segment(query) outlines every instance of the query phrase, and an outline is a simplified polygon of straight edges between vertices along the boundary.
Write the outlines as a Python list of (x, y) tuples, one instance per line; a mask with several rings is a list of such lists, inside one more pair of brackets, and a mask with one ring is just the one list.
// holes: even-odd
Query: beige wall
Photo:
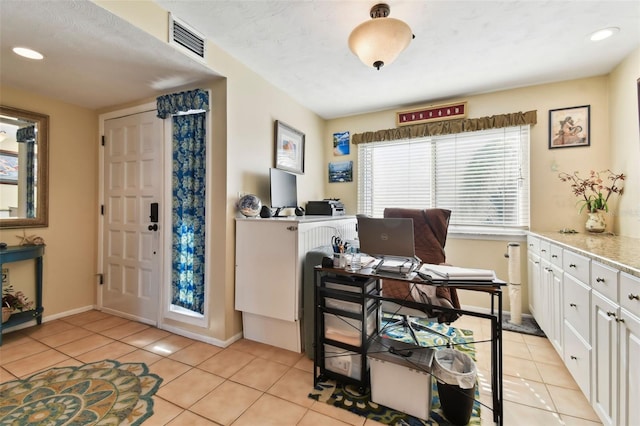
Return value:
[[(95, 304), (97, 236), (97, 168), (98, 124), (96, 112), (12, 88), (1, 86), (1, 101), (4, 105), (49, 115), (50, 119), (49, 189), (49, 226), (45, 228), (26, 228), (26, 235), (36, 234), (44, 238), (45, 242), (43, 305), (45, 317)], [(11, 280), (17, 289), (24, 284), (28, 295), (30, 291), (33, 262), (25, 261), (9, 265)], [(15, 245), (21, 241), (15, 236), (23, 233), (23, 229), (1, 229), (0, 240)]]

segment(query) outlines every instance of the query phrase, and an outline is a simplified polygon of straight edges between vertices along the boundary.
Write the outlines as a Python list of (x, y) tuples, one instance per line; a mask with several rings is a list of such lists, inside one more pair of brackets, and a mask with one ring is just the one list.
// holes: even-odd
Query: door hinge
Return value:
[(103, 215), (104, 215), (104, 205), (101, 205), (100, 208), (100, 214)]
[(101, 285), (105, 284), (104, 283), (104, 276), (101, 272), (100, 274), (97, 274), (99, 283)]
[(103, 134), (101, 137), (101, 145), (104, 146), (105, 146), (105, 137)]

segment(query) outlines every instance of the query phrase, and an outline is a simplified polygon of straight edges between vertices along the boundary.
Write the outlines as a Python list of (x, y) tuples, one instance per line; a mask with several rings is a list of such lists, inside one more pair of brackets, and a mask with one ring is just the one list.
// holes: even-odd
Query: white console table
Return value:
[(295, 216), (278, 218), (236, 218), (235, 309), (242, 312), (244, 337), (250, 340), (254, 340), (300, 353), (304, 351), (302, 323), (302, 283), (304, 258), (307, 252), (317, 247), (331, 245), (331, 236), (339, 236), (344, 240), (355, 239), (357, 235), (355, 216)]

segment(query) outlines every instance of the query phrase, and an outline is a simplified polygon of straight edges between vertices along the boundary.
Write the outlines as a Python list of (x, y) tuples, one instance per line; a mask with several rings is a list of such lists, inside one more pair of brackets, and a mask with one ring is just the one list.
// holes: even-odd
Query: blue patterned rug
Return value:
[(142, 363), (121, 363), (110, 359), (76, 367), (53, 368), (36, 374), (24, 380), (15, 380), (0, 384), (0, 424), (17, 426), (28, 425), (66, 426), (77, 425), (139, 425), (153, 414), (153, 397), (163, 380), (159, 376), (149, 373), (148, 367)]
[[(436, 381), (432, 377), (432, 398), (430, 418), (426, 420), (420, 419), (402, 412), (371, 402), (371, 392), (368, 387), (362, 395), (357, 386), (341, 384), (333, 380), (321, 381), (309, 395), (310, 398), (344, 409), (361, 416), (389, 425), (398, 426), (451, 425), (442, 412)], [(475, 353), (474, 340), (472, 331), (460, 329), (442, 324), (424, 321), (421, 324), (446, 335), (450, 338), (456, 349), (467, 354), (475, 361)], [(424, 331), (415, 331), (421, 346), (439, 348), (445, 348), (448, 342), (446, 338)], [(412, 338), (399, 327), (390, 328), (383, 325), (383, 330), (380, 334), (387, 338), (412, 343)], [(480, 415), (479, 388), (476, 384), (474, 408), (468, 425), (480, 426), (481, 422)]]

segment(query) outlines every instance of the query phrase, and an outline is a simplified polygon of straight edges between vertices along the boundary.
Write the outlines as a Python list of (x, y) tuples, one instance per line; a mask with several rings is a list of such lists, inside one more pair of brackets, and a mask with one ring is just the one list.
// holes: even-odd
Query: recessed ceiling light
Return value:
[(15, 47), (11, 50), (15, 53), (26, 58), (38, 60), (41, 60), (45, 57), (40, 53), (31, 49), (26, 48), (22, 47)]
[(595, 32), (591, 34), (590, 39), (592, 41), (600, 41), (608, 38), (620, 31), (620, 29), (616, 27), (610, 27), (608, 28), (602, 29)]

